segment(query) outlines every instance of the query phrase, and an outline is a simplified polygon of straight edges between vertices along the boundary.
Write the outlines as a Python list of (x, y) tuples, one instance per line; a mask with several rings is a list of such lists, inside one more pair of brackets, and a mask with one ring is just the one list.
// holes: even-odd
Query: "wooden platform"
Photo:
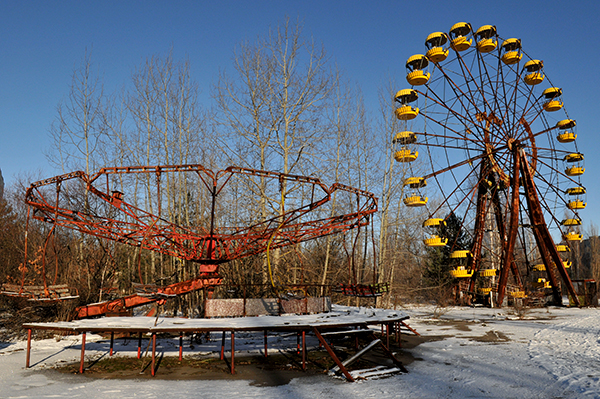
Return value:
[(227, 331), (231, 337), (231, 372), (234, 373), (235, 333), (243, 331), (265, 332), (265, 356), (267, 352), (266, 339), (267, 331), (294, 332), (302, 337), (302, 362), (304, 370), (306, 349), (305, 340), (306, 334), (314, 334), (319, 340), (348, 381), (354, 381), (354, 377), (347, 370), (323, 336), (322, 332), (340, 329), (366, 329), (374, 340), (374, 334), (368, 327), (380, 324), (387, 337), (387, 347), (382, 341), (378, 342), (384, 351), (402, 371), (407, 371), (388, 349), (390, 326), (398, 335), (400, 331), (399, 324), (410, 317), (403, 312), (380, 309), (370, 309), (335, 306), (333, 311), (326, 313), (306, 315), (268, 316), (200, 319), (140, 317), (111, 317), (80, 320), (69, 322), (39, 323), (24, 323), (23, 328), (28, 330), (28, 338), (26, 368), (30, 363), (31, 335), (32, 330), (45, 330), (64, 331), (82, 334), (82, 348), (80, 366), (80, 373), (84, 372), (85, 337), (87, 332), (110, 333), (113, 339), (115, 333), (137, 333), (139, 337), (138, 357), (142, 334), (150, 334), (152, 338), (152, 376), (155, 372), (154, 363), (155, 359), (156, 335), (160, 333), (168, 333), (180, 336), (180, 358), (182, 354), (181, 336), (185, 333), (222, 332), (224, 338)]

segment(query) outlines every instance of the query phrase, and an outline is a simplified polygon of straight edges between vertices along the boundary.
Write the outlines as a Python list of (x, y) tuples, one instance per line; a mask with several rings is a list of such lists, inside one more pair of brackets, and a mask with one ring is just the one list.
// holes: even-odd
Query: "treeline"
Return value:
[[(231, 261), (220, 269), (227, 285), (216, 292), (219, 296), (272, 295), (273, 285), (308, 284), (319, 286), (311, 295), (321, 294), (335, 283), (390, 283), (390, 291), (377, 300), (381, 307), (433, 291), (423, 289), (424, 256), (421, 223), (427, 216), (402, 204), (404, 176), (414, 175), (420, 166), (395, 163), (392, 154), (392, 136), (407, 127), (394, 116), (393, 94), (399, 87), (394, 81), (381, 88), (378, 110), (367, 111), (359, 88), (347, 80), (321, 45), (301, 32), (303, 27), (288, 20), (253, 42), (242, 42), (234, 49), (233, 65), (219, 74), (212, 88), (210, 108), (200, 104), (198, 87), (187, 59), (176, 59), (172, 53), (150, 56), (132, 72), (131, 78), (119, 92), (107, 93), (90, 53), (86, 53), (80, 66), (74, 71), (66, 99), (57, 105), (57, 115), (50, 128), (52, 143), (47, 159), (62, 172), (81, 170), (90, 175), (107, 166), (200, 164), (216, 172), (230, 165), (320, 178), (328, 186), (336, 182), (373, 192), (378, 198), (379, 210), (373, 217), (369, 226), (340, 235), (332, 235), (258, 256)], [(27, 219), (27, 209), (22, 199), (29, 181), (22, 181), (6, 189), (0, 209), (0, 282), (19, 282), (24, 270), (28, 284), (39, 283), (44, 268), (47, 282), (66, 283), (79, 289), (80, 303), (89, 303), (132, 292), (132, 282), (168, 284), (192, 278), (197, 274), (197, 264), (59, 228), (52, 230), (52, 224)], [(115, 177), (111, 184), (126, 195), (131, 203), (177, 225), (200, 228), (206, 224), (210, 198), (199, 180), (180, 175), (164, 175), (159, 182), (153, 174), (140, 174), (133, 177)], [(276, 217), (294, 204), (308, 203), (312, 194), (301, 187), (283, 182), (277, 185), (261, 178), (233, 184), (231, 193), (219, 199), (221, 221), (230, 218), (252, 225)], [(102, 212), (80, 187), (62, 189), (84, 212)], [(357, 204), (335, 195), (322, 216), (353, 212)], [(201, 292), (178, 300), (173, 309), (192, 314), (202, 298)], [(28, 241), (26, 265), (24, 240), (26, 228)]]

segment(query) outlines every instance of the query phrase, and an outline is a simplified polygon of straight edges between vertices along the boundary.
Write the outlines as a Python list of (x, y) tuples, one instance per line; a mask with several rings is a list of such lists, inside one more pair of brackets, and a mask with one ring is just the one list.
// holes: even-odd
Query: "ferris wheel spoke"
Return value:
[[(441, 135), (428, 132), (415, 132), (416, 136), (421, 135), (427, 138), (434, 138), (445, 143), (450, 141), (463, 142), (467, 145), (475, 145), (481, 148), (481, 144), (479, 140), (467, 137), (459, 132), (450, 128), (447, 126), (445, 126), (446, 130), (456, 134), (456, 137), (448, 134)], [(426, 116), (426, 118), (430, 120), (435, 120), (430, 118), (432, 117)]]
[(425, 179), (433, 177), (438, 175), (452, 170), (461, 166), (463, 166), (469, 164), (473, 164), (475, 160), (476, 161), (488, 156), (487, 154), (480, 154), (480, 155), (469, 158), (466, 159), (460, 162), (454, 164), (442, 169), (436, 170), (430, 173), (423, 176)]
[[(475, 101), (479, 94), (483, 96), (483, 92), (478, 86), (476, 81), (471, 74), (470, 70), (465, 66), (464, 61), (458, 63), (468, 71), (470, 78), (465, 78), (465, 84), (467, 88), (466, 92), (450, 77), (440, 65), (437, 65), (437, 67), (443, 75), (444, 78), (452, 89), (454, 95), (453, 100), (460, 105), (461, 111), (456, 110), (449, 106), (447, 101), (445, 101), (435, 94), (437, 98), (433, 100), (439, 102), (464, 124), (468, 122), (474, 126), (478, 126), (477, 115), (485, 113), (485, 107), (482, 111), (481, 105), (476, 102)], [(476, 90), (471, 90), (469, 83), (472, 82), (476, 85)], [(462, 59), (457, 52), (457, 59), (462, 60)], [(487, 104), (484, 100), (484, 105)]]
[[(464, 128), (469, 125), (474, 126), (478, 123), (470, 117), (470, 113), (464, 114), (455, 109), (449, 104), (451, 101), (442, 99), (436, 92), (429, 90), (426, 92), (419, 92), (428, 99), (432, 101), (436, 105), (437, 105), (448, 111), (451, 116), (455, 118), (460, 126)], [(447, 120), (445, 121), (436, 119), (435, 116), (430, 116), (429, 112), (424, 112), (425, 117), (437, 124), (447, 129)], [(457, 130), (453, 130), (453, 132), (464, 137), (463, 133), (462, 133)], [(478, 131), (476, 129), (469, 132), (472, 134), (477, 135)], [(433, 93), (433, 97), (430, 95), (427, 93)], [(468, 110), (463, 107), (463, 111)], [(476, 138), (481, 139), (481, 136)], [(451, 99), (455, 101), (455, 98)], [(428, 111), (431, 106), (430, 106), (427, 110)]]
[[(462, 188), (464, 183), (472, 176), (476, 169), (474, 167), (462, 180), (459, 184), (458, 181), (456, 186), (449, 195), (445, 196), (444, 194), (444, 200), (431, 214), (435, 214), (441, 210), (445, 205), (449, 208), (450, 212), (454, 212), (464, 203), (466, 199), (473, 195), (479, 184), (474, 185), (467, 191)], [(464, 198), (455, 205), (450, 205), (450, 199), (454, 198), (460, 190), (463, 194)]]
[(420, 143), (430, 147), (435, 147), (449, 149), (463, 150), (472, 151), (476, 151), (480, 150), (480, 148), (476, 148), (463, 146), (453, 145), (447, 144), (443, 142), (439, 143), (435, 143), (432, 141), (426, 141), (428, 142)]

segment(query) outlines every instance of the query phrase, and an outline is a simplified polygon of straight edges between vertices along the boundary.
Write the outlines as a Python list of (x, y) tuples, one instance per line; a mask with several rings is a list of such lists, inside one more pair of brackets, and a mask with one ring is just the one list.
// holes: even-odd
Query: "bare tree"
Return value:
[(586, 259), (589, 263), (589, 271), (591, 272), (591, 276), (596, 282), (600, 281), (600, 239), (598, 230), (598, 226), (591, 222), (589, 227), (586, 233), (587, 237)]
[(57, 106), (57, 117), (50, 127), (51, 147), (47, 155), (49, 162), (63, 170), (83, 169), (88, 174), (97, 168), (101, 158), (99, 154), (103, 150), (102, 146), (106, 141), (106, 131), (102, 122), (103, 85), (94, 70), (91, 58), (91, 53), (86, 50), (81, 65), (74, 70), (67, 98)]
[[(221, 147), (231, 155), (232, 161), (247, 167), (291, 173), (298, 171), (309, 174), (319, 171), (322, 165), (317, 154), (317, 145), (325, 139), (325, 112), (337, 77), (322, 46), (318, 46), (314, 41), (305, 39), (299, 23), (291, 23), (288, 17), (282, 25), (272, 29), (266, 37), (257, 39), (255, 43), (244, 42), (235, 51), (234, 76), (222, 72), (212, 94), (219, 110), (218, 123), (231, 134), (222, 134)], [(247, 188), (257, 200), (255, 206), (262, 221), (285, 212), (286, 199), (294, 187), (288, 187), (287, 182), (282, 183), (279, 196), (268, 198), (264, 179)], [(274, 264), (277, 265), (280, 251), (273, 251)]]

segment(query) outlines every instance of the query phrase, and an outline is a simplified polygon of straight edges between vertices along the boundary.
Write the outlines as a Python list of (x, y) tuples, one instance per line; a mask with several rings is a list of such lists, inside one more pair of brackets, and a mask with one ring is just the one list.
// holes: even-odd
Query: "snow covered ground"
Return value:
[[(529, 310), (521, 320), (511, 313), (512, 309), (462, 308), (448, 308), (438, 317), (433, 317), (435, 308), (410, 306), (400, 309), (412, 317), (407, 322), (430, 340), (410, 350), (416, 361), (407, 365), (408, 374), (398, 374), (388, 378), (350, 383), (324, 375), (295, 378), (288, 384), (276, 386), (254, 386), (250, 381), (225, 379), (215, 380), (160, 380), (160, 370), (154, 379), (105, 380), (61, 373), (51, 370), (56, 364), (79, 361), (80, 336), (35, 341), (32, 346), (32, 368), (24, 369), (26, 342), (0, 342), (0, 398), (123, 398), (246, 397), (267, 398), (552, 398), (600, 398), (600, 309), (553, 308)], [(89, 334), (85, 353), (90, 357), (106, 354), (108, 343), (100, 337)], [(116, 349), (121, 355), (135, 355), (137, 342), (130, 342), (127, 347), (117, 342)], [(176, 357), (178, 345), (174, 342), (161, 342), (160, 351)], [(199, 345), (199, 351), (218, 351), (221, 343), (217, 340), (208, 345)], [(269, 344), (272, 349), (291, 344), (279, 337)], [(236, 339), (236, 356), (249, 347)]]

